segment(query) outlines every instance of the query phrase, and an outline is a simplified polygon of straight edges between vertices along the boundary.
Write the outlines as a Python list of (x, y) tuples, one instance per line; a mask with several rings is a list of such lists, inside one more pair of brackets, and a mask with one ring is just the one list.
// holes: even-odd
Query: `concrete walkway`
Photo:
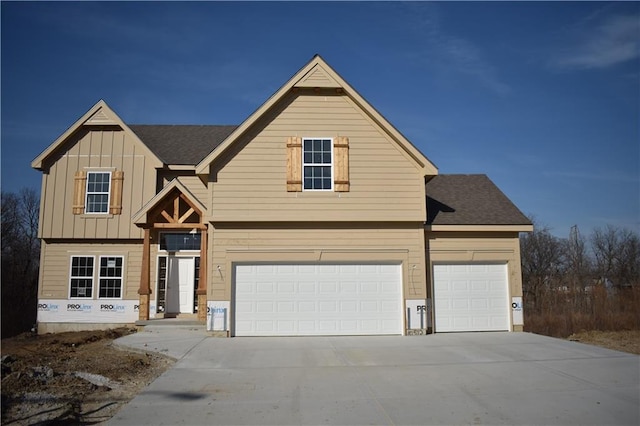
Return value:
[(372, 337), (212, 338), (202, 331), (158, 328), (117, 339), (117, 345), (159, 352), (178, 358), (178, 362), (120, 411), (108, 425), (362, 425), (461, 425), (465, 424), (518, 425), (640, 425), (640, 357), (587, 345), (525, 333), (483, 333), (439, 334), (417, 337)]

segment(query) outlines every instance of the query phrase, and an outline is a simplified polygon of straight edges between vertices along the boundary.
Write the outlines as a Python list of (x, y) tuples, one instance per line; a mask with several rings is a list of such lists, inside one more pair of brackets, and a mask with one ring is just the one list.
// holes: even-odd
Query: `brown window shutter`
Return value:
[(302, 166), (301, 162), (302, 158), (302, 142), (300, 137), (289, 137), (287, 140), (287, 192), (298, 192), (302, 191)]
[(87, 174), (85, 170), (80, 170), (75, 173), (74, 180), (74, 199), (72, 209), (72, 213), (75, 215), (83, 214), (85, 206), (85, 198), (86, 184)]
[(334, 143), (334, 188), (336, 192), (349, 192), (350, 188), (349, 175), (349, 137), (337, 137)]
[(111, 191), (109, 213), (112, 214), (117, 215), (121, 214), (122, 210), (122, 201), (123, 179), (123, 171), (113, 171), (111, 178)]

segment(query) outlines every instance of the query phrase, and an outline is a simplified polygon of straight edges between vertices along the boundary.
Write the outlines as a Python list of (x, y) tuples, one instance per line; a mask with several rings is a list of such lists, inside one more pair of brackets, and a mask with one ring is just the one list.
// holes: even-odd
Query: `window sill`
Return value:
[(295, 194), (296, 197), (318, 197), (337, 198), (341, 198), (347, 192), (338, 192), (334, 190), (304, 190), (299, 192), (291, 192), (291, 194)]
[(110, 219), (117, 215), (115, 215), (108, 213), (101, 214), (103, 213), (88, 214), (84, 213), (86, 214), (76, 215), (80, 217), (80, 218), (87, 219), (91, 218), (96, 219)]

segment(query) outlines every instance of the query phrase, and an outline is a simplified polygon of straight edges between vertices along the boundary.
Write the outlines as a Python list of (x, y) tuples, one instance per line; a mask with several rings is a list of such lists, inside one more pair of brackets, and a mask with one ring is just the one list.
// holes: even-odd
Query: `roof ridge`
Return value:
[(161, 124), (144, 124), (135, 123), (131, 124), (126, 124), (129, 126), (167, 126), (176, 127), (187, 126), (208, 127), (236, 127), (239, 125), (237, 124), (166, 124), (168, 123)]

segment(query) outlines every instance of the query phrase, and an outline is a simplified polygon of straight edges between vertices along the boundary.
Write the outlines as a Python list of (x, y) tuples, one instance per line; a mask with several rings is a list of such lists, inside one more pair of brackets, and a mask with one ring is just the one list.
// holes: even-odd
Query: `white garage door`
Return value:
[(434, 294), (435, 332), (486, 331), (498, 331), (509, 330), (509, 311), (507, 277), (507, 266), (503, 264), (435, 264), (434, 269)]
[(345, 335), (402, 334), (401, 265), (335, 264), (257, 264), (257, 265), (235, 265), (235, 336)]

